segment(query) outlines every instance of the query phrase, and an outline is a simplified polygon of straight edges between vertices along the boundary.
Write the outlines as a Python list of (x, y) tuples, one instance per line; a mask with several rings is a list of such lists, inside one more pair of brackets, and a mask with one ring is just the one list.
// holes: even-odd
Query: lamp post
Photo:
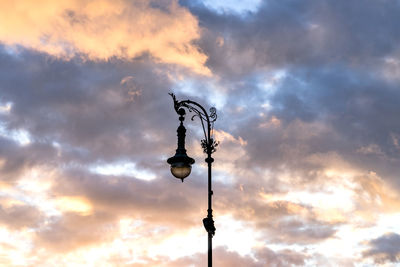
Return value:
[(166, 161), (171, 165), (171, 173), (177, 178), (183, 180), (191, 173), (191, 166), (195, 161), (186, 154), (185, 143), (185, 136), (186, 130), (183, 124), (186, 114), (185, 107), (189, 112), (193, 112), (192, 120), (197, 116), (200, 120), (204, 133), (205, 139), (201, 140), (201, 145), (204, 151), (207, 155), (206, 161), (208, 165), (208, 203), (207, 216), (203, 220), (203, 224), (208, 234), (208, 267), (212, 267), (212, 239), (215, 234), (215, 229), (212, 212), (212, 197), (213, 193), (212, 189), (211, 176), (212, 164), (214, 160), (211, 156), (212, 153), (216, 151), (218, 144), (211, 135), (213, 128), (213, 124), (217, 118), (216, 112), (216, 108), (210, 108), (209, 114), (202, 105), (190, 100), (177, 101), (174, 94), (170, 93), (171, 96), (174, 102), (174, 107), (179, 116), (180, 124), (177, 130), (178, 136), (178, 147), (175, 155)]

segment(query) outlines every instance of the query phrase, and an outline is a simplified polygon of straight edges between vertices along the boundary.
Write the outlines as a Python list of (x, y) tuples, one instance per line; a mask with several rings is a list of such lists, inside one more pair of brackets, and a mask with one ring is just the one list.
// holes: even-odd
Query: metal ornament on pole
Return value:
[[(168, 163), (171, 164), (171, 171), (175, 177), (182, 179), (190, 174), (190, 165), (194, 163), (194, 160), (187, 156), (184, 146), (184, 139), (186, 130), (183, 126), (183, 122), (185, 114), (184, 107), (190, 112), (194, 113), (191, 119), (193, 121), (196, 116), (200, 119), (204, 133), (205, 139), (201, 140), (201, 145), (204, 151), (207, 155), (206, 161), (208, 166), (208, 203), (207, 216), (203, 220), (203, 224), (208, 234), (208, 267), (212, 267), (212, 239), (215, 234), (216, 229), (214, 223), (212, 205), (212, 197), (213, 193), (212, 188), (212, 164), (214, 160), (211, 156), (216, 150), (218, 143), (212, 138), (213, 125), (217, 118), (216, 110), (214, 107), (210, 108), (210, 112), (208, 114), (205, 108), (196, 102), (189, 100), (177, 101), (175, 95), (171, 93), (168, 94), (173, 98), (175, 111), (180, 115), (179, 120), (182, 122), (178, 128), (178, 148), (175, 156), (168, 159)], [(173, 173), (173, 168), (178, 168), (175, 166), (185, 166), (189, 169), (182, 177), (178, 177)]]

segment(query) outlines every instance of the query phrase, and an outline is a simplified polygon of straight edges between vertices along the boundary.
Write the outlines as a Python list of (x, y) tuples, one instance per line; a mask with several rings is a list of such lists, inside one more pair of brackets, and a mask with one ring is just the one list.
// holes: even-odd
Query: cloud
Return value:
[[(246, 16), (214, 12), (195, 1), (150, 1), (78, 1), (40, 2), (41, 9), (34, 9), (31, 2), (4, 3), (1, 13), (9, 27), (0, 29), (0, 180), (5, 201), (0, 201), (0, 235), (16, 237), (18, 231), (25, 233), (18, 244), (0, 244), (8, 256), (0, 255), (3, 265), (19, 264), (29, 266), (74, 264), (85, 266), (184, 266), (205, 264), (205, 234), (201, 221), (206, 212), (206, 167), (199, 140), (203, 131), (186, 119), (188, 153), (197, 159), (191, 175), (183, 184), (171, 177), (165, 160), (175, 152), (178, 120), (167, 92), (172, 89), (179, 99), (189, 98), (206, 105), (218, 103), (215, 138), (220, 141), (213, 166), (214, 214), (218, 227), (215, 242), (225, 247), (215, 247), (214, 259), (217, 266), (243, 266), (336, 265), (351, 266), (364, 263), (396, 260), (396, 233), (376, 238), (396, 226), (399, 203), (398, 179), (400, 155), (399, 94), (396, 74), (398, 50), (397, 4), (368, 1), (362, 6), (340, 0), (333, 4), (328, 1), (272, 1), (264, 1), (253, 13)], [(234, 247), (226, 236), (236, 237), (237, 231), (253, 234)], [(117, 171), (100, 174), (92, 172), (102, 167)], [(211, 79), (199, 75), (213, 72)], [(371, 240), (367, 251), (363, 240)], [(364, 250), (365, 259), (359, 258)]]
[(55, 162), (52, 159), (56, 152), (52, 147), (45, 144), (35, 143), (30, 144), (22, 147), (12, 140), (6, 138), (0, 137), (0, 175), (0, 184), (4, 183), (6, 185), (13, 185), (15, 181), (22, 177), (25, 172), (30, 170), (33, 166), (50, 165)]
[[(321, 123), (328, 132), (320, 133), (310, 129), (310, 133), (317, 134), (309, 139), (310, 152), (325, 152), (335, 150), (352, 164), (363, 168), (368, 165), (370, 169), (382, 176), (390, 178), (395, 182), (394, 178), (389, 174), (394, 172), (395, 164), (400, 158), (400, 154), (393, 141), (392, 135), (400, 130), (400, 126), (395, 114), (400, 112), (394, 99), (398, 99), (399, 92), (384, 80), (368, 77), (368, 73), (345, 71), (329, 67), (322, 71), (309, 70), (295, 74), (287, 78), (273, 98), (274, 106), (272, 113), (283, 122), (291, 124), (298, 119), (306, 123), (314, 122)], [(380, 153), (360, 153), (360, 149), (373, 145), (375, 149), (379, 149)], [(292, 90), (293, 86), (297, 88), (296, 92)], [(312, 72), (315, 75), (309, 76)]]
[(396, 100), (399, 92), (394, 85), (382, 77), (370, 76), (368, 71), (356, 71), (344, 66), (331, 66), (289, 69), (272, 88), (264, 88), (268, 85), (270, 72), (263, 75), (256, 75), (244, 78), (244, 84), (237, 85), (237, 90), (227, 96), (227, 103), (234, 103), (226, 107), (224, 116), (228, 116), (231, 124), (221, 125), (222, 129), (229, 132), (234, 136), (240, 136), (247, 144), (240, 149), (244, 155), (237, 163), (237, 170), (261, 168), (266, 171), (289, 172), (302, 178), (304, 182), (314, 180), (326, 170), (340, 168), (352, 172), (367, 174), (371, 171), (376, 173), (390, 184), (398, 186), (398, 180), (394, 174), (399, 171), (397, 167), (400, 159), (400, 151), (397, 146), (397, 134), (400, 130), (396, 114), (400, 113)]
[[(127, 177), (109, 176), (94, 175), (86, 172), (77, 170), (68, 172), (58, 179), (53, 188), (54, 195), (63, 196), (83, 196), (86, 200), (88, 204), (94, 212), (105, 212), (113, 216), (119, 217), (120, 213), (148, 221), (153, 221), (162, 224), (176, 224), (181, 226), (190, 225), (192, 221), (199, 209), (199, 205), (195, 201), (202, 197), (192, 186), (186, 185), (187, 194), (180, 193), (176, 196), (177, 193), (172, 189), (176, 181), (172, 179), (157, 179), (150, 182)], [(186, 214), (186, 216), (181, 218), (180, 214)], [(169, 170), (165, 168), (164, 175)]]
[[(250, 227), (265, 238), (267, 243), (302, 244), (311, 244), (321, 242), (333, 236), (336, 232), (336, 228), (341, 222), (327, 220), (318, 214), (317, 207), (319, 207), (318, 203), (313, 206), (295, 202), (294, 200), (290, 201), (285, 201), (283, 197), (276, 196), (278, 200), (269, 200), (265, 198), (260, 189), (252, 188), (252, 184), (246, 183), (243, 190), (233, 190), (217, 184), (215, 190), (218, 189), (219, 197), (215, 202), (216, 210), (220, 211), (219, 215), (232, 214), (236, 220), (248, 223)], [(271, 190), (271, 195), (278, 195), (277, 191)], [(278, 183), (277, 187), (283, 186)]]
[[(226, 267), (242, 267), (240, 266), (257, 267), (265, 266), (269, 267), (298, 266), (302, 266), (305, 262), (306, 257), (304, 254), (289, 250), (274, 251), (266, 247), (255, 250), (255, 258), (248, 256), (243, 256), (235, 252), (230, 251), (223, 247), (216, 247), (213, 252), (213, 264), (217, 266)], [(128, 265), (134, 267), (155, 266), (168, 267), (201, 266), (206, 265), (207, 255), (198, 253), (194, 255), (180, 258), (176, 260), (171, 260), (167, 258), (161, 258), (157, 260), (151, 259), (147, 259), (146, 263), (142, 264), (138, 263), (139, 264)]]
[(103, 242), (110, 241), (115, 237), (115, 232), (112, 230), (113, 226), (111, 223), (109, 216), (100, 214), (90, 215), (83, 215), (72, 212), (64, 212), (61, 218), (52, 218), (47, 225), (43, 226), (36, 231), (35, 232), (36, 238), (34, 238), (35, 244), (39, 247), (45, 248), (53, 253), (56, 252), (63, 253), (80, 248), (84, 246), (92, 245), (96, 243), (99, 244)]
[[(362, 6), (342, 0), (333, 3), (329, 1), (317, 1), (309, 0), (300, 2), (289, 0), (280, 1), (272, 0), (261, 2), (256, 12), (246, 17), (238, 16), (228, 13), (221, 14), (194, 1), (182, 1), (199, 19), (200, 23), (205, 27), (199, 43), (203, 50), (209, 57), (207, 64), (214, 74), (227, 79), (231, 89), (237, 88), (232, 85), (256, 73), (263, 74), (267, 71), (295, 68), (304, 66), (313, 67), (345, 64), (351, 68), (373, 71), (374, 75), (382, 75), (389, 79), (395, 80), (399, 53), (396, 44), (400, 37), (397, 16), (399, 9), (398, 2), (387, 2), (383, 3), (369, 0)], [(224, 40), (222, 47), (220, 40)]]
[[(206, 213), (205, 208), (201, 206), (204, 197), (197, 189), (196, 184), (180, 183), (171, 177), (167, 180), (165, 173), (169, 170), (165, 168), (164, 177), (149, 182), (129, 177), (125, 177), (96, 175), (84, 170), (70, 170), (55, 177), (47, 201), (54, 204), (59, 213), (47, 218), (47, 222), (40, 225), (36, 232), (35, 243), (39, 246), (58, 253), (68, 252), (90, 246), (98, 247), (102, 243), (106, 243), (121, 238), (120, 221), (126, 219), (140, 221), (143, 225), (134, 231), (146, 242), (153, 242), (154, 246), (173, 235), (190, 229), (194, 226), (201, 226), (201, 213)], [(161, 232), (161, 228), (166, 230)]]
[[(158, 151), (153, 147), (162, 142), (164, 149), (172, 147), (172, 143), (164, 140), (174, 140), (176, 127), (172, 122), (164, 119), (158, 114), (170, 114), (169, 118), (175, 118), (174, 111), (171, 107), (172, 102), (168, 95), (170, 82), (167, 76), (152, 69), (154, 65), (150, 61), (127, 66), (123, 61), (118, 61), (96, 64), (48, 59), (45, 55), (25, 52), (19, 55), (18, 59), (4, 53), (1, 66), (2, 72), (2, 99), (12, 103), (12, 107), (9, 113), (2, 116), (3, 124), (7, 131), (22, 129), (26, 131), (31, 135), (32, 143), (46, 144), (56, 153), (59, 158), (68, 161), (73, 159), (82, 162), (111, 159), (116, 160), (144, 159), (133, 152), (140, 146), (142, 151)], [(158, 125), (171, 130), (162, 132), (157, 130)], [(111, 72), (107, 69), (111, 66), (116, 69)], [(134, 92), (142, 92), (132, 98)], [(164, 133), (170, 137), (164, 138)], [(34, 65), (43, 67), (38, 69)], [(160, 109), (153, 109), (156, 105)], [(141, 89), (145, 85), (146, 90)]]
[(27, 227), (31, 228), (39, 225), (39, 223), (43, 218), (44, 214), (38, 210), (35, 206), (26, 204), (22, 202), (17, 201), (12, 198), (8, 198), (0, 197), (0, 224), (12, 230), (18, 230), (22, 228)]
[(55, 1), (43, 0), (34, 3), (23, 0), (11, 2), (3, 2), (0, 6), (0, 15), (3, 19), (2, 26), (0, 30), (0, 41), (9, 46), (21, 46), (64, 58), (70, 58), (77, 55), (92, 60), (107, 60), (111, 58), (133, 59), (147, 53), (154, 57), (155, 61), (168, 64), (177, 64), (188, 68), (197, 73), (209, 75), (210, 71), (204, 64), (208, 58), (193, 42), (200, 37), (200, 29), (194, 16), (174, 0), (161, 2), (151, 1), (127, 1), (123, 0), (115, 1), (106, 0), (96, 1)]
[(400, 235), (396, 233), (388, 233), (380, 237), (369, 241), (371, 248), (364, 252), (363, 255), (369, 257), (373, 257), (375, 264), (382, 264), (387, 262), (396, 263), (400, 262)]

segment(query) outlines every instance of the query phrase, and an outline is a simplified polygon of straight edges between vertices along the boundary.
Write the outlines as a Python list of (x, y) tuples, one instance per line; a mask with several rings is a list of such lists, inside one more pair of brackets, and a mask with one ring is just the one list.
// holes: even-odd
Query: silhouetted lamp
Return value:
[(186, 113), (184, 107), (190, 112), (193, 112), (192, 121), (194, 117), (199, 117), (204, 133), (204, 139), (201, 140), (201, 145), (204, 151), (207, 155), (206, 161), (208, 166), (208, 202), (207, 217), (203, 219), (203, 224), (208, 234), (208, 267), (212, 267), (212, 239), (215, 234), (216, 229), (214, 225), (212, 210), (212, 197), (213, 193), (212, 188), (212, 178), (211, 174), (212, 168), (212, 164), (214, 160), (211, 156), (216, 150), (218, 143), (213, 138), (212, 131), (213, 133), (213, 124), (217, 118), (216, 109), (211, 107), (209, 114), (205, 109), (205, 108), (196, 102), (189, 100), (177, 101), (174, 94), (170, 93), (171, 97), (173, 98), (175, 111), (177, 112), (179, 116), (180, 124), (177, 130), (178, 140), (178, 147), (175, 155), (166, 161), (171, 165), (171, 172), (173, 176), (183, 181), (191, 172), (191, 166), (195, 161), (191, 158), (187, 156), (185, 146), (185, 136), (186, 130), (183, 124)]
[(186, 130), (183, 124), (185, 114), (185, 110), (181, 107), (178, 111), (180, 124), (177, 130), (178, 142), (178, 147), (176, 150), (176, 154), (172, 157), (166, 161), (171, 165), (171, 172), (173, 176), (183, 181), (183, 179), (190, 175), (191, 171), (191, 166), (196, 161), (192, 158), (191, 158), (186, 154), (185, 143), (185, 136)]

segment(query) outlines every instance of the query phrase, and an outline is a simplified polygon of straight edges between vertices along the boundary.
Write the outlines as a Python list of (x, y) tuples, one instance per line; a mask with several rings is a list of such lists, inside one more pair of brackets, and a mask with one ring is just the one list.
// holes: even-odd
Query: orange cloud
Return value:
[(197, 73), (209, 75), (210, 71), (204, 64), (208, 58), (192, 42), (201, 36), (197, 20), (187, 9), (179, 6), (176, 0), (166, 1), (156, 5), (144, 0), (129, 1), (125, 0), (61, 0), (57, 1), (47, 0), (30, 1), (26, 0), (17, 0), (15, 1), (1, 1), (0, 6), (0, 16), (2, 23), (0, 30), (0, 42), (11, 46), (18, 45), (50, 54), (59, 57), (68, 58), (77, 55), (93, 60), (106, 60), (113, 57), (129, 59), (148, 53), (158, 62), (170, 64), (177, 64), (188, 68)]
[(81, 197), (69, 197), (65, 196), (57, 199), (57, 205), (61, 210), (66, 211), (72, 212), (76, 212), (82, 215), (90, 215), (92, 212), (93, 207), (92, 206), (87, 200)]

